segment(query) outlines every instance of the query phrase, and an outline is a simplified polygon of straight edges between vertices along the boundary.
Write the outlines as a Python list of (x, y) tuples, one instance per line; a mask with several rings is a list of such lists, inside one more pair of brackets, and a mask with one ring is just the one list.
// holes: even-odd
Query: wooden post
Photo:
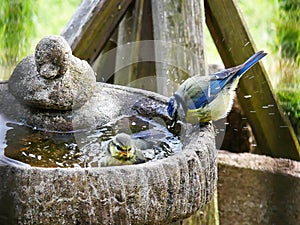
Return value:
[[(273, 93), (268, 77), (261, 63), (254, 66), (241, 80), (237, 93), (238, 98), (241, 105), (253, 130), (258, 146), (259, 150), (264, 154), (276, 157), (291, 158), (289, 159), (300, 160), (300, 148), (295, 134), (290, 123), (285, 117), (281, 108), (278, 104)], [(206, 22), (215, 43), (222, 59), (226, 67), (231, 67), (243, 63), (249, 57), (256, 52), (252, 39), (246, 27), (235, 0), (205, 0)]]
[(108, 40), (103, 49), (100, 53), (99, 55), (92, 64), (92, 66), (97, 75), (97, 82), (113, 83), (114, 81), (115, 66), (116, 60), (116, 53), (117, 43), (116, 39), (118, 31), (117, 29), (116, 29), (109, 40)]
[(116, 70), (114, 82), (116, 84), (144, 89), (154, 91), (156, 91), (156, 84), (155, 63), (153, 39), (153, 30), (151, 6), (151, 0), (139, 0), (127, 11), (126, 15), (120, 23), (118, 33), (118, 45), (116, 63)]
[(162, 0), (160, 1), (152, 0), (152, 6), (154, 30), (154, 39), (158, 40), (155, 47), (156, 68), (156, 72), (158, 79), (158, 93), (169, 96), (177, 89), (176, 83), (178, 84), (189, 77), (198, 74), (206, 75), (206, 69), (204, 55), (203, 30), (204, 22), (204, 6), (203, 1), (195, 0), (184, 1), (180, 0)]

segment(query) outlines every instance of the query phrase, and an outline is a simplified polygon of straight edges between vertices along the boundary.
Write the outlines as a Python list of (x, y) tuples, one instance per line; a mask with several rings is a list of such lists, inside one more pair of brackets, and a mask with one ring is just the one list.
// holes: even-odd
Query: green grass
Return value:
[(289, 90), (287, 89), (278, 91), (277, 94), (278, 99), (285, 113), (289, 119), (297, 135), (299, 143), (300, 141), (300, 91), (293, 88), (294, 89)]
[[(19, 2), (18, 0), (0, 0), (0, 48), (1, 50), (0, 55), (0, 80), (8, 79), (16, 64), (18, 62), (27, 55), (32, 54), (37, 44), (44, 36), (53, 34), (58, 36), (62, 31), (74, 13), (81, 0), (38, 0), (40, 1), (32, 0), (26, 0), (27, 4), (24, 4), (21, 9), (13, 5)], [(11, 16), (10, 23), (8, 23), (4, 16), (5, 12), (9, 9), (10, 10), (19, 11), (17, 17), (12, 11), (5, 14)], [(5, 35), (4, 39), (1, 42), (1, 38)], [(14, 7), (8, 7), (9, 4)], [(26, 1), (23, 0), (22, 4)]]
[(280, 102), (289, 117), (294, 118), (296, 122), (297, 121), (300, 120), (300, 90), (296, 91), (293, 89), (291, 90), (282, 90), (278, 91), (277, 95)]
[(30, 52), (33, 52), (35, 47), (39, 40), (41, 40), (44, 36), (51, 35), (59, 35), (67, 24), (70, 19), (76, 10), (81, 1), (82, 0), (39, 0), (37, 1), (38, 5), (38, 11), (34, 20), (37, 32), (36, 35), (32, 41), (31, 45)]
[(30, 41), (30, 38), (34, 36), (35, 31), (34, 26), (32, 19), (36, 10), (35, 5), (33, 0), (25, 0), (21, 1), (15, 0), (2, 0), (0, 3), (0, 47), (1, 51), (0, 58), (0, 65), (14, 65), (18, 60), (26, 55)]

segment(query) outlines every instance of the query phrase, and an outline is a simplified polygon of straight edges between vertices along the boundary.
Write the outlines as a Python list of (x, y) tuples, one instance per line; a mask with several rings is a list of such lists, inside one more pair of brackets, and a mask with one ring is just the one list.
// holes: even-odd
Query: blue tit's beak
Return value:
[(176, 109), (177, 111), (178, 106), (177, 102), (174, 96), (171, 96), (171, 97), (168, 103), (167, 110), (167, 111), (169, 115), (172, 119), (175, 117)]
[(127, 147), (123, 149), (121, 149), (123, 150), (119, 152), (120, 154), (121, 155), (127, 158), (129, 158), (131, 156), (130, 151), (131, 151), (131, 147)]

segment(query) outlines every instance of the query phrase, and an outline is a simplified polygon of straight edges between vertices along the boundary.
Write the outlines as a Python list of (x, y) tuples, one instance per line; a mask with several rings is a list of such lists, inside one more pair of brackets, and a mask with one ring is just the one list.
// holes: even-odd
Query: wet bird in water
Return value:
[(101, 166), (112, 166), (129, 165), (142, 163), (146, 162), (146, 160), (140, 148), (144, 148), (145, 143), (141, 140), (136, 139), (132, 139), (130, 135), (124, 133), (120, 133), (115, 136), (107, 143), (106, 148), (106, 156), (101, 159)]
[(229, 111), (231, 110), (236, 89), (240, 79), (244, 73), (266, 55), (262, 50), (253, 55), (246, 61), (242, 64), (238, 66), (223, 70), (223, 71), (215, 73), (209, 76), (198, 75), (188, 79), (180, 85), (178, 89), (169, 100), (167, 110), (170, 117), (176, 122), (178, 116), (184, 121), (191, 123), (205, 122), (214, 121), (226, 117)]

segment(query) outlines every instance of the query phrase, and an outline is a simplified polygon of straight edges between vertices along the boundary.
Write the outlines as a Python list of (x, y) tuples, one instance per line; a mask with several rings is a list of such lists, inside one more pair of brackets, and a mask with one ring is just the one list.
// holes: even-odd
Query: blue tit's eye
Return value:
[(114, 145), (118, 151), (123, 151), (122, 147), (116, 143), (112, 142), (113, 146)]

